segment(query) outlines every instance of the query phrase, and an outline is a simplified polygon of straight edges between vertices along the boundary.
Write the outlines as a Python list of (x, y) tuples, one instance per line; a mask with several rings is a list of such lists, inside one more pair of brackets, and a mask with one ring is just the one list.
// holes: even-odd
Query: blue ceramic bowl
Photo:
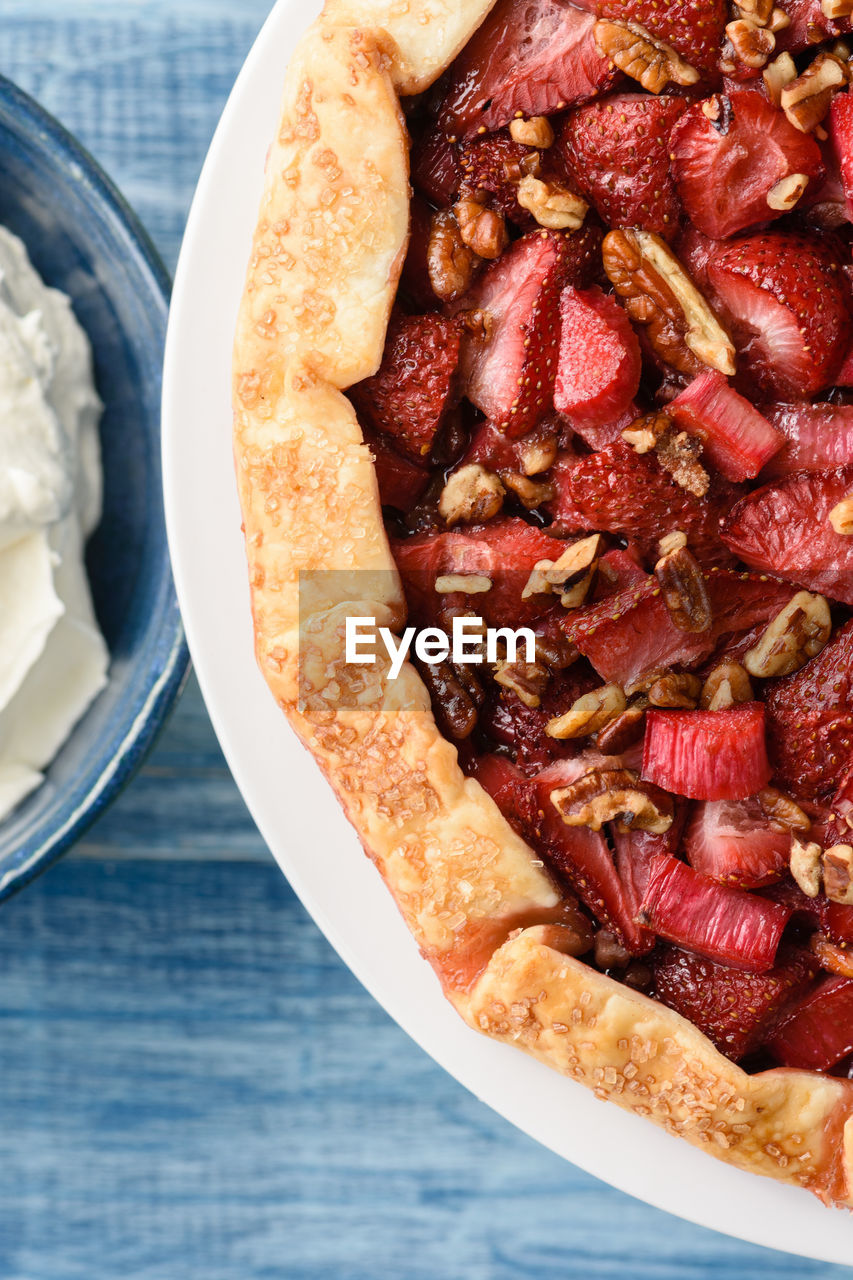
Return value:
[(48, 769), (45, 782), (0, 827), (0, 899), (11, 894), (59, 856), (114, 797), (138, 766), (179, 691), (188, 660), (170, 569), (161, 492), (160, 443), (161, 373), (169, 294), (169, 276), (135, 216), (96, 164), (65, 130), (19, 89), (0, 77), (0, 222), (21, 237), (43, 279), (70, 295), (76, 313), (92, 343), (98, 389), (105, 406), (101, 427), (104, 474), (104, 516), (88, 547), (87, 562), (97, 615), (111, 653), (110, 681)]

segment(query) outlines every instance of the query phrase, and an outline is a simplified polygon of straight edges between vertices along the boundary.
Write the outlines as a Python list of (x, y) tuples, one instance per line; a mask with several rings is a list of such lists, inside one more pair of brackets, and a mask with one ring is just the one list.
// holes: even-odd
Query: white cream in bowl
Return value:
[(42, 772), (107, 679), (108, 653), (94, 615), (83, 559), (85, 542), (100, 520), (102, 483), (98, 428), (102, 406), (94, 386), (90, 345), (65, 295), (46, 286), (33, 268), (21, 241), (0, 227), (0, 819), (42, 781)]

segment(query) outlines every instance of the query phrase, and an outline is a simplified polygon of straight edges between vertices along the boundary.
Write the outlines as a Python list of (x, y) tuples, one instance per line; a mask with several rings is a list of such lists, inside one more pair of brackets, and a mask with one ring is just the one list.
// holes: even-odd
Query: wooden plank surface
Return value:
[[(3, 909), (0, 950), (0, 1272), (2, 1280), (467, 1280), (629, 1280), (802, 1277), (838, 1280), (851, 1273), (758, 1250), (670, 1219), (605, 1187), (527, 1140), (470, 1096), (412, 1044), (359, 987), (306, 916), (268, 856), (226, 769), (193, 681), (141, 775), (71, 857)], [(205, 149), (238, 68), (268, 8), (262, 0), (3, 0), (0, 68), (37, 96), (90, 147), (135, 204), (171, 266)]]

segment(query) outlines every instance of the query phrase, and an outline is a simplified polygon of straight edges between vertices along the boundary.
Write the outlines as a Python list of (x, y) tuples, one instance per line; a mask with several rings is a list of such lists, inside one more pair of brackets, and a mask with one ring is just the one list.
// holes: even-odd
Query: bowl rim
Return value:
[[(128, 783), (153, 744), (188, 675), (190, 659), (173, 580), (164, 520), (163, 537), (165, 575), (163, 581), (166, 622), (158, 647), (159, 671), (148, 689), (142, 707), (137, 708), (116, 752), (97, 776), (86, 785), (83, 794), (57, 826), (18, 847), (15, 865), (0, 873), (0, 902), (13, 895), (54, 864), (80, 837)], [(24, 129), (49, 151), (65, 154), (78, 169), (79, 179), (132, 244), (152, 282), (152, 297), (163, 312), (164, 330), (170, 302), (171, 280), (168, 270), (136, 213), (103, 168), (78, 139), (37, 101), (7, 77), (0, 75), (0, 96), (23, 122)], [(159, 442), (155, 440), (155, 452), (159, 457)]]

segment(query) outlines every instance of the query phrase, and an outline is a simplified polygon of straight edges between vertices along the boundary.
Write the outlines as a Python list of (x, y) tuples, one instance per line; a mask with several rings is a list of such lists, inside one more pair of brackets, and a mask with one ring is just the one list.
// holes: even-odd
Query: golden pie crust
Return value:
[[(268, 155), (265, 186), (236, 333), (233, 382), (235, 463), (244, 522), (258, 662), (270, 688), (299, 736), (321, 765), (425, 956), (434, 964), (448, 997), (470, 1026), (532, 1055), (730, 1164), (812, 1190), (827, 1204), (853, 1206), (853, 1083), (788, 1069), (747, 1076), (684, 1018), (562, 953), (557, 892), (535, 853), (515, 834), (481, 786), (461, 773), (454, 748), (437, 729), (426, 690), (412, 666), (389, 682), (382, 667), (352, 669), (343, 662), (343, 618), (353, 608), (397, 629), (405, 620), (405, 600), (386, 538), (372, 459), (344, 390), (376, 372), (407, 243), (409, 216), (408, 138), (398, 98), (425, 89), (446, 68), (492, 7), (492, 0), (328, 0), (323, 14), (303, 38), (287, 71), (279, 128)], [(341, 601), (339, 574), (353, 573), (358, 600)]]

